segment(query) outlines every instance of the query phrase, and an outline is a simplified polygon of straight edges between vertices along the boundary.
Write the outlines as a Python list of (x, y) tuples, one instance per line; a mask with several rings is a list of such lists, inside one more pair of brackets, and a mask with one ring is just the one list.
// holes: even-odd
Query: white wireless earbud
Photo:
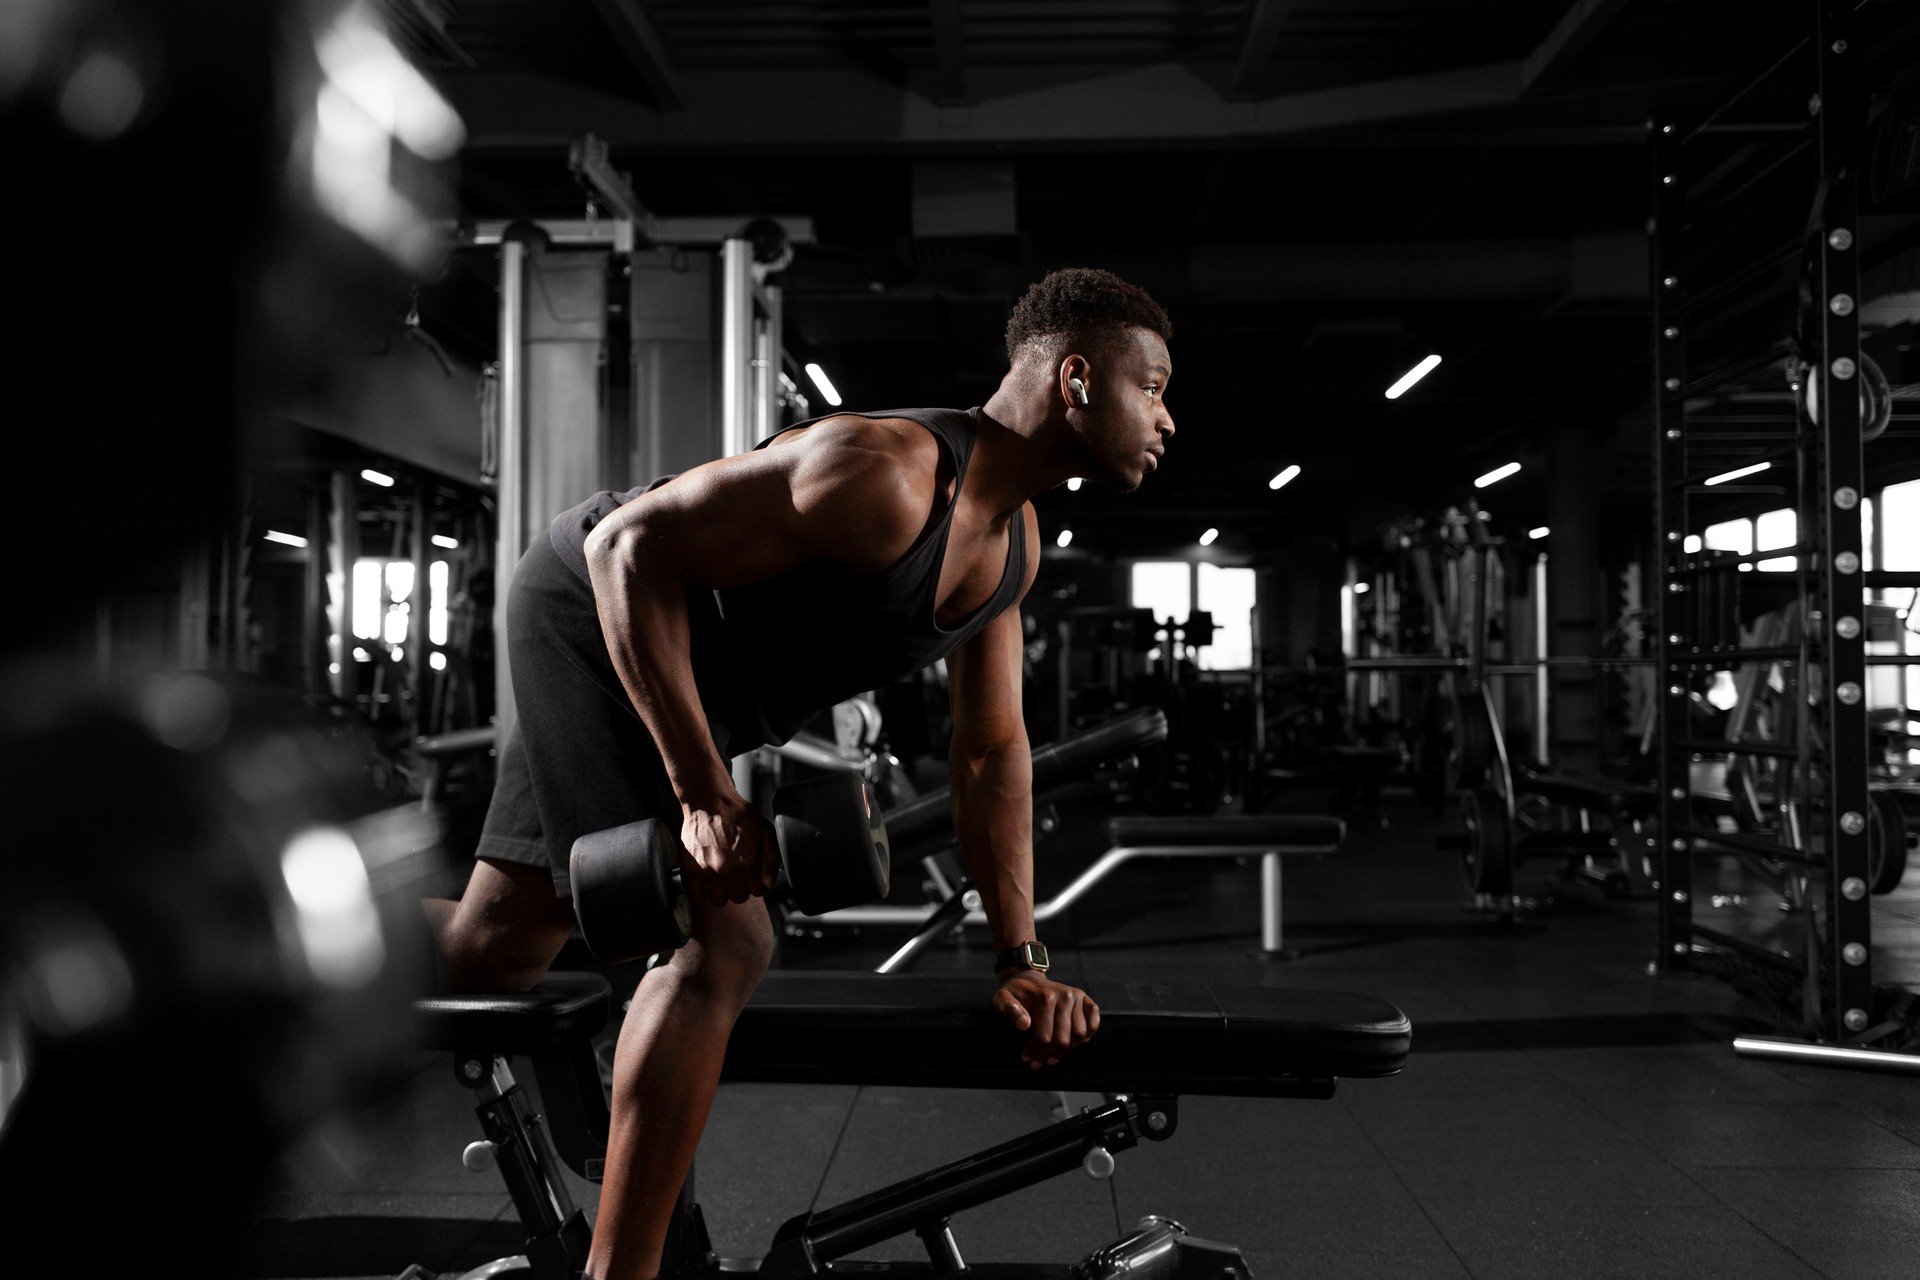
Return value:
[(1077, 378), (1070, 378), (1068, 383), (1069, 387), (1080, 406), (1085, 407), (1089, 405), (1089, 397), (1083, 382)]

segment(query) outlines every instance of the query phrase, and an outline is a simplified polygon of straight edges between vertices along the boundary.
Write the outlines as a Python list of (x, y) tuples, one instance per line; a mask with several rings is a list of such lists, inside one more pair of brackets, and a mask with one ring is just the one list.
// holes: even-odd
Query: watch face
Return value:
[(1029, 967), (1041, 971), (1047, 970), (1050, 966), (1050, 957), (1044, 944), (1036, 942), (1023, 945), (1024, 957)]

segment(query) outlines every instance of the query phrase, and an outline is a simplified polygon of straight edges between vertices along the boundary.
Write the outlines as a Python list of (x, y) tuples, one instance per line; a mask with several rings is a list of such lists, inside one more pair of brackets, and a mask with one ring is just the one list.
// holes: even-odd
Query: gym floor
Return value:
[[(1346, 989), (1391, 999), (1414, 1020), (1414, 1054), (1396, 1079), (1344, 1082), (1329, 1103), (1185, 1097), (1175, 1138), (1122, 1153), (1109, 1182), (1067, 1176), (956, 1218), (953, 1231), (969, 1262), (1073, 1261), (1156, 1213), (1242, 1250), (1255, 1277), (1542, 1277), (1547, 1276), (1912, 1277), (1920, 1259), (1920, 1084), (1909, 1078), (1758, 1062), (1733, 1055), (1735, 1033), (1770, 1030), (1732, 985), (1709, 978), (1649, 978), (1651, 905), (1552, 888), (1547, 868), (1525, 868), (1521, 887), (1544, 904), (1516, 925), (1487, 921), (1462, 909), (1453, 855), (1434, 850), (1434, 815), (1390, 796), (1386, 829), (1353, 829), (1338, 855), (1287, 863), (1288, 963), (1259, 955), (1257, 866), (1134, 863), (1047, 932), (1059, 973), (1093, 988), (1140, 979)], [(458, 1157), (478, 1126), (444, 1055), (422, 1055), (407, 1088), (387, 1105), (341, 1120), (290, 1155), (248, 1238), (248, 1274), (260, 1277), (392, 1277), (410, 1263), (453, 1273), (518, 1249), (517, 1222), (495, 1175), (466, 1173)], [(697, 1164), (698, 1194), (721, 1257), (758, 1258), (780, 1223), (1050, 1123), (1057, 1098), (1046, 1093), (723, 1085)], [(890, 936), (784, 942), (779, 962), (790, 967), (869, 968), (887, 952)], [(1039, 851), (1041, 897), (1098, 852), (1098, 821), (1072, 820)], [(919, 971), (985, 974), (985, 944), (977, 935), (929, 952)], [(910, 1236), (862, 1256), (892, 1260), (925, 1256)], [(1881, 902), (1915, 932), (1913, 889)], [(575, 1195), (591, 1207), (595, 1188), (575, 1181)]]

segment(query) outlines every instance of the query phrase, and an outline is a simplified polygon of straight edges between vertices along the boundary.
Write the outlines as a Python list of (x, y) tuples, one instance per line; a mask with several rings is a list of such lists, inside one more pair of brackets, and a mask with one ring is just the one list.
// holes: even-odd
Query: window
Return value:
[(1258, 599), (1254, 569), (1184, 561), (1135, 562), (1131, 570), (1131, 602), (1134, 607), (1150, 609), (1160, 623), (1184, 624), (1196, 607), (1211, 614), (1216, 630), (1212, 643), (1197, 650), (1196, 663), (1201, 670), (1247, 670), (1252, 664), (1251, 613)]
[[(1755, 551), (1764, 551), (1792, 547), (1797, 541), (1797, 514), (1793, 509), (1787, 508), (1764, 513), (1755, 520)], [(1793, 572), (1797, 565), (1797, 557), (1787, 556), (1772, 558), (1758, 562), (1756, 569), (1767, 572)]]

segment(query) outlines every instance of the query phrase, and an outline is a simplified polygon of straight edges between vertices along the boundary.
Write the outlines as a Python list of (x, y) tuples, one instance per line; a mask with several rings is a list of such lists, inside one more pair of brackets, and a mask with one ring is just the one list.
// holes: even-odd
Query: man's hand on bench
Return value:
[(1052, 981), (1034, 970), (1015, 970), (1002, 979), (991, 1003), (1017, 1029), (1031, 1032), (1021, 1051), (1021, 1060), (1035, 1069), (1058, 1064), (1067, 1051), (1087, 1042), (1099, 1030), (1100, 1010), (1090, 996), (1075, 987)]

